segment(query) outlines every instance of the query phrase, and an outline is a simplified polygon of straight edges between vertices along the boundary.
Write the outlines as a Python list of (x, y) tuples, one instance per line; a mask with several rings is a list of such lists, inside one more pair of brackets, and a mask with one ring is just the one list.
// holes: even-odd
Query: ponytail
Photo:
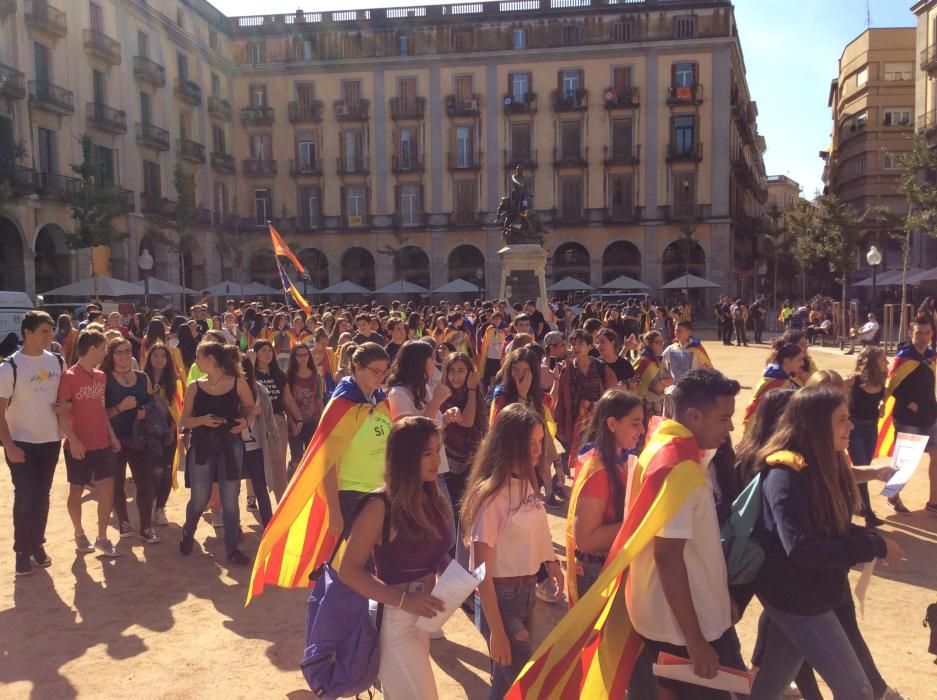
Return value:
[(213, 340), (201, 342), (197, 349), (197, 353), (205, 357), (212, 357), (225, 374), (236, 378), (243, 377), (243, 372), (240, 363), (240, 354), (237, 348), (233, 345), (226, 345)]

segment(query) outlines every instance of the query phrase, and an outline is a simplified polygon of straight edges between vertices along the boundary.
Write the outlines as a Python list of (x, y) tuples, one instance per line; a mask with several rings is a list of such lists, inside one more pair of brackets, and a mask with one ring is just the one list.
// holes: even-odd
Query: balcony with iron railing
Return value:
[(202, 101), (201, 87), (193, 81), (186, 79), (177, 79), (175, 89), (175, 95), (185, 102), (193, 106), (200, 106)]
[(260, 159), (253, 158), (242, 160), (242, 174), (247, 177), (274, 177), (277, 173), (277, 161), (270, 159)]
[(224, 121), (230, 121), (232, 117), (232, 110), (229, 100), (213, 95), (208, 97), (207, 106), (209, 115)]
[(450, 217), (450, 224), (456, 226), (475, 226), (482, 222), (483, 217), (481, 213), (473, 209), (465, 208), (461, 208), (457, 206), (453, 211)]
[(142, 56), (133, 56), (133, 69), (135, 78), (154, 87), (163, 87), (166, 83), (166, 72), (164, 67), (158, 63)]
[(176, 202), (165, 197), (160, 196), (158, 193), (150, 193), (143, 191), (140, 197), (140, 211), (144, 214), (166, 218), (171, 218), (175, 215)]
[(640, 90), (636, 87), (632, 87), (619, 91), (609, 87), (606, 91), (604, 97), (605, 108), (609, 110), (634, 109), (640, 106)]
[(710, 217), (711, 211), (711, 205), (706, 204), (684, 203), (672, 205), (663, 205), (659, 207), (661, 218), (665, 221), (672, 222), (699, 221)]
[(425, 169), (425, 165), (423, 160), (418, 153), (409, 153), (405, 152), (399, 155), (393, 155), (391, 158), (391, 170), (394, 174), (417, 173), (423, 173)]
[(241, 108), (241, 121), (244, 126), (269, 126), (273, 124), (275, 117), (275, 111), (272, 107), (266, 106), (247, 106)]
[(80, 191), (82, 183), (79, 178), (41, 171), (36, 173), (36, 192), (42, 197), (47, 197), (66, 201)]
[(536, 150), (526, 149), (527, 150), (518, 149), (509, 151), (507, 150), (503, 151), (504, 166), (506, 170), (513, 172), (519, 165), (524, 170), (536, 170), (538, 166), (537, 154)]
[(425, 227), (427, 224), (427, 216), (425, 212), (420, 211), (408, 215), (401, 212), (395, 212), (393, 215), (393, 226), (395, 229), (408, 228), (414, 228)]
[(118, 197), (119, 196), (122, 206), (123, 211), (127, 213), (133, 212), (136, 210), (135, 193), (131, 190), (120, 188)]
[(73, 92), (46, 81), (29, 81), (29, 102), (31, 106), (61, 115), (70, 115), (74, 113)]
[(588, 90), (582, 88), (574, 90), (553, 90), (552, 95), (553, 110), (558, 113), (575, 112), (580, 112), (588, 109)]
[(138, 143), (142, 145), (147, 146), (159, 151), (169, 151), (171, 143), (169, 131), (162, 128), (146, 122), (138, 122), (136, 125), (136, 138)]
[(24, 17), (27, 27), (39, 32), (55, 37), (62, 38), (67, 35), (67, 24), (66, 13), (51, 6), (44, 0), (26, 0), (26, 11)]
[(604, 147), (605, 153), (605, 157), (604, 162), (605, 166), (632, 165), (637, 165), (640, 161), (640, 145), (627, 144), (615, 145), (611, 147)]
[(559, 149), (554, 148), (553, 153), (553, 164), (554, 168), (582, 168), (588, 166), (588, 147), (582, 147), (576, 148), (571, 147)]
[(310, 102), (292, 101), (288, 102), (288, 116), (289, 122), (294, 124), (301, 123), (317, 123), (321, 122), (322, 116), (323, 102), (320, 100), (314, 100)]
[(390, 106), (391, 118), (394, 120), (403, 120), (407, 119), (416, 120), (420, 120), (424, 118), (426, 102), (426, 97), (416, 97), (408, 99), (403, 99), (399, 97), (392, 97), (390, 100)]
[(341, 156), (337, 158), (337, 173), (342, 176), (355, 174), (366, 175), (369, 173), (369, 160), (367, 155), (361, 154), (354, 154), (349, 156)]
[(10, 99), (20, 99), (24, 98), (26, 94), (25, 79), (24, 73), (4, 64), (0, 64), (0, 97), (4, 97)]
[(666, 162), (700, 162), (703, 158), (703, 146), (701, 142), (697, 142), (690, 144), (680, 144), (671, 142), (668, 145), (666, 156)]
[(644, 208), (640, 206), (636, 206), (630, 202), (615, 204), (610, 205), (606, 211), (606, 219), (607, 223), (636, 223), (642, 220)]
[(292, 158), (289, 162), (289, 169), (290, 175), (294, 177), (313, 176), (322, 176), (322, 163), (321, 159), (310, 158), (312, 159), (302, 159), (296, 160)]
[(666, 98), (667, 104), (672, 106), (683, 105), (700, 105), (703, 101), (703, 88), (702, 84), (696, 83), (696, 84), (685, 86), (667, 86)]
[(106, 132), (116, 134), (124, 134), (127, 130), (126, 114), (124, 111), (115, 109), (105, 104), (96, 102), (90, 102), (86, 104), (87, 122), (88, 126)]
[(937, 42), (926, 47), (920, 54), (920, 70), (930, 73), (937, 69)]
[(92, 29), (84, 29), (84, 46), (86, 53), (95, 56), (110, 65), (119, 65), (121, 62), (121, 44), (100, 31)]
[(212, 152), (210, 155), (211, 166), (214, 171), (224, 174), (234, 174), (236, 171), (236, 162), (234, 156), (230, 154), (221, 152)]
[(481, 168), (481, 154), (476, 151), (468, 152), (449, 152), (447, 161), (449, 171), (479, 171)]
[(15, 164), (0, 168), (0, 183), (4, 183), (8, 185), (14, 194), (25, 194), (34, 193), (36, 189), (37, 172), (32, 168), (16, 165)]
[(586, 223), (586, 216), (583, 208), (580, 203), (579, 205), (560, 206), (554, 210), (554, 217), (553, 224), (577, 225)]
[(502, 99), (503, 103), (503, 110), (505, 115), (520, 114), (536, 114), (537, 110), (537, 94), (533, 92), (528, 92), (523, 95), (505, 94)]
[(206, 153), (204, 145), (193, 140), (182, 138), (177, 139), (177, 156), (182, 159), (197, 164), (204, 164), (206, 159), (205, 153)]
[(446, 95), (446, 110), (449, 117), (480, 116), (481, 98), (481, 94), (473, 94), (466, 97), (454, 94)]
[(358, 215), (348, 214), (343, 214), (340, 218), (339, 223), (340, 227), (344, 230), (368, 228), (371, 224), (371, 218), (369, 214), (362, 214)]
[(347, 101), (342, 99), (333, 101), (333, 107), (336, 120), (341, 122), (354, 121), (363, 121), (369, 119), (369, 100), (361, 98), (356, 101)]
[(929, 135), (936, 131), (937, 131), (937, 110), (931, 110), (918, 117), (917, 126), (918, 133), (924, 135)]
[(18, 0), (0, 0), (0, 18), (16, 13)]

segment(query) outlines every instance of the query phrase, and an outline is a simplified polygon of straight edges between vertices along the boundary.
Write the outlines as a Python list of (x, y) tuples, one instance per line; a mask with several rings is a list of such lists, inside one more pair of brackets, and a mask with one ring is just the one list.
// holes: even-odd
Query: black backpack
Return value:
[[(12, 356), (3, 359), (0, 365), (4, 364), (8, 364), (11, 368), (13, 375), (13, 382), (11, 390), (11, 394), (7, 402), (7, 407), (8, 409), (13, 400), (15, 394), (15, 390), (17, 379), (17, 366)], [(58, 361), (60, 368), (60, 372), (63, 372), (65, 368), (65, 362), (64, 358), (61, 354), (52, 352)]]

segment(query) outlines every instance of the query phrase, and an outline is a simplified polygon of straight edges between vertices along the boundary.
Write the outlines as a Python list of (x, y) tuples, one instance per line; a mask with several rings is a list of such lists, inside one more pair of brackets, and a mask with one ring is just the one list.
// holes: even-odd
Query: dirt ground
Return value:
[[(172, 525), (158, 529), (163, 541), (151, 546), (136, 538), (119, 541), (122, 558), (111, 560), (75, 553), (65, 502), (67, 490), (64, 463), (60, 463), (55, 477), (47, 539), (53, 566), (30, 577), (14, 578), (11, 539), (12, 488), (8, 477), (0, 478), (0, 496), (5, 522), (0, 531), (0, 579), (8, 582), (0, 591), (0, 695), (4, 698), (64, 699), (78, 696), (100, 698), (271, 698), (312, 699), (297, 666), (303, 650), (306, 591), (269, 590), (244, 609), (248, 569), (229, 569), (224, 560), (224, 544), (206, 522), (199, 526), (196, 552), (184, 559), (177, 549), (187, 492), (173, 493), (167, 510)], [(898, 567), (877, 566), (860, 625), (885, 679), (914, 700), (937, 699), (937, 668), (927, 653), (928, 631), (921, 624), (926, 606), (937, 599), (937, 517), (920, 511), (900, 517), (889, 512), (881, 498), (872, 498), (877, 512), (889, 522), (881, 530), (900, 543), (907, 557)], [(464, 614), (457, 612), (445, 627), (446, 639), (431, 643), (440, 698), (486, 698), (489, 661), (483, 640)], [(765, 347), (727, 348), (710, 340), (707, 345), (716, 365), (742, 382), (743, 390), (737, 405), (737, 426), (767, 354)], [(905, 501), (912, 509), (922, 509), (927, 497), (927, 475), (919, 472), (905, 491)], [(813, 353), (819, 367), (848, 372), (853, 362), (838, 351), (816, 349)], [(254, 513), (243, 511), (244, 551), (253, 556), (260, 533)], [(753, 646), (758, 610), (754, 603), (738, 627), (746, 654)], [(538, 603), (538, 639), (563, 612), (561, 607)], [(564, 512), (553, 512), (550, 517), (557, 552), (562, 556)], [(85, 531), (94, 533), (94, 505), (87, 497), (84, 515)]]

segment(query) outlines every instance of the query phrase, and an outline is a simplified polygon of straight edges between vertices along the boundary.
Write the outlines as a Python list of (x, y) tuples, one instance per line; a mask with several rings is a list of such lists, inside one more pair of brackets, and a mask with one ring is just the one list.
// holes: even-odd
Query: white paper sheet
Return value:
[(688, 660), (682, 660), (686, 663), (653, 663), (653, 673), (657, 676), (713, 689), (749, 695), (751, 691), (752, 679), (751, 674), (721, 667), (714, 678), (706, 679), (695, 674), (692, 663)]
[(855, 596), (859, 603), (860, 614), (864, 619), (864, 607), (865, 599), (877, 560), (873, 559), (872, 561), (868, 562), (864, 565), (855, 589)]
[(415, 625), (420, 629), (431, 633), (441, 629), (444, 624), (466, 599), (485, 577), (485, 567), (482, 563), (473, 573), (468, 571), (453, 559), (438, 579), (432, 591), (431, 595), (441, 600), (445, 606), (445, 610), (438, 613), (432, 618), (420, 617)]
[(896, 469), (895, 473), (884, 486), (880, 495), (887, 497), (896, 496), (908, 482), (922, 461), (928, 441), (928, 436), (924, 436), (901, 433), (897, 433), (896, 438), (892, 466)]

